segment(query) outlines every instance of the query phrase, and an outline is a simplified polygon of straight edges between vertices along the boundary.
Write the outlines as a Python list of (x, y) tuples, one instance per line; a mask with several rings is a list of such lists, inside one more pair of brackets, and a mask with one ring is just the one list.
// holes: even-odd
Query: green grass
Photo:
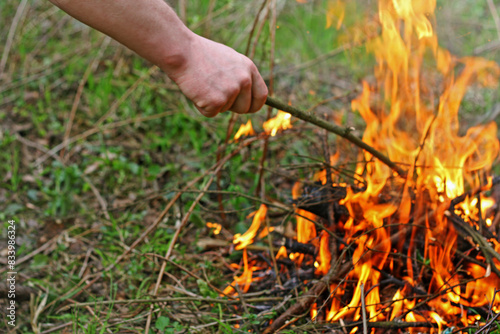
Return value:
[[(130, 300), (150, 298), (162, 261), (153, 255), (164, 256), (180, 222), (198, 193), (186, 191), (153, 233), (111, 271), (103, 271), (133, 243), (158, 216), (177, 191), (215, 164), (218, 150), (225, 139), (229, 113), (210, 120), (203, 118), (161, 72), (149, 72), (150, 65), (115, 42), (105, 45), (101, 34), (69, 18), (46, 1), (28, 1), (29, 9), (19, 23), (9, 55), (5, 74), (0, 79), (0, 220), (15, 219), (18, 227), (18, 259), (43, 246), (49, 246), (17, 267), (21, 285), (35, 287), (41, 294), (31, 302), (18, 305), (18, 333), (33, 333), (37, 325), (43, 332), (54, 326), (68, 323), (64, 330), (72, 333), (142, 332), (151, 303), (101, 305), (102, 300)], [(351, 94), (346, 98), (326, 104), (326, 109), (342, 112), (347, 123), (362, 126), (359, 116), (350, 114), (349, 98), (355, 97), (361, 79), (371, 72), (374, 57), (365, 54), (365, 47), (358, 47), (302, 70), (293, 70), (293, 66), (312, 60), (338, 46), (344, 31), (325, 30), (326, 0), (300, 4), (290, 0), (279, 4), (275, 46), (275, 69), (283, 71), (275, 77), (275, 95), (307, 108), (340, 92)], [(307, 156), (323, 159), (322, 132), (297, 122), (294, 129), (271, 139), (266, 158), (265, 193), (270, 198), (288, 203), (293, 181), (311, 177), (317, 167), (285, 168), (312, 162)], [(212, 194), (203, 197), (175, 245), (173, 261), (219, 287), (231, 281), (233, 274), (223, 262), (241, 259), (241, 251), (219, 256), (201, 251), (196, 242), (212, 234), (204, 226), (206, 222), (222, 222), (217, 196)], [(196, 31), (245, 52), (249, 31), (261, 2), (218, 0), (210, 10), (210, 1), (187, 2), (187, 22)], [(496, 38), (496, 31), (486, 4), (471, 1), (456, 1), (438, 12), (438, 21), (452, 18), (452, 25), (443, 26), (444, 44), (462, 56), (471, 55), (476, 48)], [(235, 330), (230, 321), (235, 319), (234, 309), (222, 304), (210, 305), (195, 303), (156, 304), (150, 332), (167, 333), (189, 332), (192, 325), (214, 324), (206, 327), (206, 333), (231, 333)], [(261, 143), (256, 142), (232, 158), (221, 170), (221, 190), (253, 195), (257, 189)], [(177, 288), (202, 297), (218, 297), (205, 281), (190, 276), (171, 263), (167, 263), (159, 295), (171, 297), (186, 297)], [(250, 221), (245, 217), (260, 204), (243, 196), (228, 196), (222, 198), (226, 216), (225, 229), (234, 233), (248, 228)], [(478, 113), (485, 115), (498, 101), (497, 90), (482, 90), (469, 96), (462, 107), (464, 120), (474, 122)], [(46, 152), (62, 143), (77, 90), (86, 71), (95, 60), (96, 66), (88, 76), (70, 133), (70, 139), (98, 126), (98, 131), (74, 142), (48, 157)], [(269, 51), (273, 48), (267, 22), (258, 42), (254, 59), (265, 77), (269, 78)], [(19, 2), (8, 0), (0, 3), (0, 55), (4, 48), (10, 26)], [(254, 314), (241, 313), (240, 334), (275, 317), (276, 313), (257, 319)], [(250, 118), (259, 132), (265, 112), (241, 117), (236, 126)], [(91, 306), (61, 311), (67, 303), (96, 302)], [(368, 15), (361, 10), (346, 19), (348, 26)], [(34, 325), (29, 322), (38, 307), (41, 311)], [(121, 99), (138, 80), (138, 85), (126, 98)], [(200, 24), (212, 9), (213, 19)], [(498, 55), (491, 52), (483, 55), (498, 61)], [(237, 143), (229, 143), (227, 153), (237, 148)], [(340, 88), (338, 81), (348, 82), (350, 88)], [(98, 274), (97, 280), (87, 286), (92, 274)], [(106, 128), (125, 119), (130, 123)], [(164, 112), (166, 116), (143, 120)], [(6, 328), (2, 318), (0, 332)], [(500, 175), (500, 163), (494, 170)], [(192, 189), (201, 189), (202, 181)], [(218, 190), (214, 183), (209, 190)]]

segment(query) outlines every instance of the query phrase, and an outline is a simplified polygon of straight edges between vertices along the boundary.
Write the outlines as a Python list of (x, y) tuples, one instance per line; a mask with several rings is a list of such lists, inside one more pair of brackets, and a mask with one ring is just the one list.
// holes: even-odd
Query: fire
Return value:
[(263, 127), (265, 131), (265, 133), (271, 136), (275, 136), (278, 132), (279, 131), (288, 129), (292, 127), (290, 119), (291, 119), (291, 115), (288, 113), (279, 110), (277, 115), (273, 118), (270, 119), (263, 124)]
[[(263, 123), (263, 127), (266, 134), (270, 136), (275, 136), (279, 131), (283, 131), (292, 128), (291, 121), (291, 114), (279, 110), (277, 115)], [(250, 120), (248, 120), (246, 124), (242, 124), (235, 135), (234, 138), (235, 142), (244, 136), (252, 136), (257, 135), (253, 128)]]
[(255, 135), (255, 132), (252, 126), (251, 120), (248, 120), (246, 124), (242, 124), (237, 132), (234, 137), (235, 142), (236, 141), (243, 136), (251, 136)]
[(255, 268), (253, 266), (249, 265), (247, 252), (246, 249), (243, 252), (243, 269), (244, 267), (243, 273), (239, 276), (235, 276), (233, 283), (226, 287), (223, 292), (226, 295), (235, 295), (237, 290), (234, 288), (237, 284), (242, 292), (246, 293), (249, 289), (251, 285), (253, 272)]
[[(500, 150), (497, 125), (493, 123), (471, 127), (464, 133), (460, 130), (458, 113), (467, 88), (472, 85), (493, 86), (500, 75), (500, 68), (495, 62), (473, 57), (457, 58), (439, 46), (432, 22), (436, 0), (379, 0), (378, 18), (382, 34), (368, 42), (367, 49), (376, 56), (375, 83), (363, 82), (363, 92), (351, 102), (353, 111), (360, 113), (367, 125), (362, 140), (408, 170), (407, 179), (398, 178), (391, 169), (364, 151), (356, 168), (356, 181), (352, 187), (342, 184), (346, 191), (345, 197), (337, 203), (349, 213), (328, 224), (316, 215), (300, 207), (295, 207), (296, 242), (314, 246), (315, 253), (288, 252), (282, 245), (276, 259), (289, 258), (297, 268), (310, 267), (317, 277), (328, 274), (338, 253), (347, 249), (353, 267), (343, 280), (330, 282), (328, 302), (317, 302), (310, 310), (311, 317), (333, 322), (346, 320), (359, 321), (363, 304), (369, 322), (383, 321), (430, 322), (436, 327), (431, 329), (413, 328), (410, 333), (428, 331), (438, 334), (448, 327), (460, 325), (467, 326), (478, 320), (476, 315), (467, 314), (467, 309), (491, 305), (492, 312), (500, 312), (500, 296), (494, 292), (500, 285), (500, 278), (496, 273), (500, 268), (498, 259), (486, 259), (474, 237), (468, 240), (470, 248), (458, 247), (466, 242), (452, 220), (453, 215), (476, 231), (492, 226), (499, 204), (483, 192), (493, 187), (488, 174)], [(252, 225), (246, 234), (234, 236), (235, 249), (242, 249), (252, 243), (268, 210), (263, 204), (254, 217)], [(264, 124), (265, 133), (272, 136), (290, 127), (290, 115), (280, 111), (278, 115)], [(340, 0), (328, 14), (336, 18), (341, 26), (345, 7)], [(324, 185), (332, 185), (325, 169), (314, 177)], [(422, 65), (430, 60), (438, 70), (429, 74)], [(499, 253), (500, 243), (493, 237), (486, 241)], [(297, 184), (292, 191), (295, 201), (301, 196), (301, 187)], [(383, 291), (389, 275), (398, 284), (389, 284), (391, 291)], [(334, 242), (332, 235), (341, 236), (343, 243)], [(332, 165), (341, 158), (336, 153)], [(460, 197), (459, 204), (452, 201)]]
[(257, 212), (251, 214), (248, 218), (253, 215), (253, 219), (252, 224), (250, 227), (243, 235), (239, 234), (234, 235), (233, 242), (236, 246), (235, 247), (236, 250), (240, 250), (251, 244), (257, 233), (259, 229), (261, 224), (266, 217), (267, 211), (267, 205), (262, 204)]
[[(429, 17), (435, 7), (435, 1), (379, 0), (379, 18), (382, 28), (382, 35), (369, 43), (368, 49), (374, 53), (378, 64), (375, 70), (377, 85), (363, 84), (363, 93), (351, 103), (353, 110), (359, 111), (367, 124), (363, 140), (389, 156), (391, 160), (410, 166), (412, 175), (408, 177), (401, 200), (382, 204), (378, 198), (388, 186), (394, 187), (392, 170), (375, 160), (366, 165), (365, 179), (367, 183), (366, 190), (357, 194), (349, 193), (342, 203), (349, 209), (352, 218), (345, 224), (346, 240), (358, 244), (353, 256), (354, 269), (349, 276), (358, 280), (358, 284), (349, 304), (333, 315), (332, 320), (348, 316), (360, 305), (359, 285), (376, 286), (379, 282), (378, 271), (388, 264), (386, 255), (390, 253), (390, 244), (382, 248), (382, 253), (369, 252), (373, 247), (390, 238), (392, 231), (383, 224), (398, 211), (400, 225), (409, 223), (410, 211), (425, 214), (425, 257), (433, 271), (428, 294), (443, 294), (427, 304), (438, 312), (430, 312), (426, 315), (441, 327), (462, 314), (459, 304), (471, 306), (471, 295), (461, 293), (460, 283), (463, 279), (453, 261), (457, 244), (457, 235), (444, 213), (451, 200), (463, 194), (467, 189), (476, 188), (484, 184), (482, 176), (491, 166), (499, 151), (497, 128), (494, 123), (469, 129), (464, 136), (459, 135), (458, 116), (459, 107), (468, 85), (475, 83), (490, 84), (490, 77), (500, 75), (500, 68), (495, 63), (477, 58), (456, 59), (439, 47)], [(437, 100), (433, 97), (420, 79), (424, 77), (422, 69), (423, 55), (429, 51), (433, 54), (442, 79), (443, 92)], [(475, 197), (464, 201), (458, 208), (460, 216), (469, 217), (466, 221), (477, 221), (480, 216), (484, 217), (494, 203), (491, 199), (482, 198), (480, 208)], [(484, 285), (484, 272), (473, 276), (478, 280), (467, 284), (467, 290), (485, 295), (499, 284), (496, 280)], [(399, 289), (393, 300), (392, 319), (413, 308)], [(408, 282), (415, 286), (421, 278), (414, 273), (412, 262), (408, 261), (406, 271), (410, 276)], [(410, 185), (415, 198), (412, 207), (409, 196), (404, 197)], [(413, 311), (406, 314), (406, 321), (419, 320)], [(373, 320), (383, 312), (380, 308), (369, 313)], [(457, 76), (453, 68), (458, 64), (464, 67)], [(356, 239), (348, 239), (361, 232), (367, 233)], [(370, 162), (372, 157), (364, 152), (364, 159)], [(372, 303), (380, 304), (378, 297), (373, 297)], [(362, 173), (365, 166), (360, 165), (357, 172)], [(375, 103), (375, 96), (381, 96), (379, 103)], [(416, 245), (410, 245), (409, 256)], [(363, 214), (359, 217), (360, 207)], [(479, 300), (473, 306), (480, 305)]]

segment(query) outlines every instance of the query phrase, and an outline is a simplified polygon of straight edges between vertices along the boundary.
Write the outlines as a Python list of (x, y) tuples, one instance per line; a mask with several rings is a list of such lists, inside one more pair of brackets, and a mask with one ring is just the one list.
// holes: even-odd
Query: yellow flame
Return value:
[[(433, 274), (429, 287), (429, 294), (440, 294), (440, 298), (436, 298), (427, 304), (434, 310), (423, 314), (433, 319), (440, 327), (460, 315), (461, 311), (457, 304), (472, 305), (480, 307), (488, 294), (499, 284), (496, 275), (490, 275), (480, 266), (468, 268), (477, 281), (467, 284), (467, 293), (462, 293), (460, 286), (462, 276), (458, 275), (454, 260), (458, 236), (446, 218), (445, 211), (451, 199), (461, 195), (468, 189), (484, 186), (484, 176), (490, 169), (500, 150), (497, 125), (493, 122), (471, 128), (464, 134), (460, 132), (458, 112), (468, 87), (473, 84), (493, 86), (500, 75), (500, 66), (494, 62), (479, 58), (469, 57), (458, 59), (438, 46), (432, 23), (436, 0), (380, 0), (378, 16), (381, 27), (381, 35), (367, 43), (367, 49), (374, 54), (377, 64), (375, 71), (376, 84), (363, 83), (363, 91), (351, 104), (353, 110), (359, 112), (367, 124), (362, 140), (395, 161), (410, 167), (412, 175), (401, 188), (411, 187), (414, 199), (405, 191), (401, 201), (395, 202), (381, 200), (389, 186), (394, 186), (393, 171), (365, 151), (361, 159), (369, 163), (357, 164), (356, 173), (365, 177), (366, 190), (356, 193), (348, 188), (346, 198), (339, 203), (347, 208), (350, 217), (345, 223), (346, 242), (355, 242), (357, 247), (351, 257), (355, 266), (348, 279), (356, 279), (358, 283), (347, 306), (330, 310), (327, 318), (332, 321), (348, 317), (355, 319), (359, 316), (361, 282), (366, 289), (373, 288), (365, 299), (375, 306), (380, 303), (378, 295), (378, 269), (392, 265), (387, 261), (387, 254), (391, 253), (390, 234), (392, 230), (384, 227), (385, 221), (397, 215), (400, 224), (410, 223), (412, 211), (418, 212), (425, 217), (425, 257), (429, 262)], [(470, 197), (455, 208), (458, 215), (471, 217), (470, 222), (482, 219), (488, 224), (492, 224), (491, 209), (495, 201), (481, 196), (481, 206)], [(394, 301), (391, 320), (410, 309), (407, 300)], [(423, 71), (424, 55), (435, 62), (438, 71), (434, 74)], [(416, 312), (408, 312), (405, 321), (426, 321), (425, 317)], [(407, 261), (407, 273), (411, 274), (407, 281), (412, 283), (414, 276), (411, 261)], [(372, 318), (377, 316), (376, 306), (366, 308)], [(324, 171), (317, 177), (324, 183), (328, 182)], [(437, 91), (438, 82), (442, 91), (439, 96), (432, 95)], [(403, 290), (393, 297), (402, 298), (405, 294)], [(415, 246), (411, 241), (407, 255)], [(317, 258), (317, 271), (322, 262)], [(403, 250), (403, 243), (399, 242), (399, 251)], [(429, 82), (420, 82), (423, 77)]]
[(315, 321), (318, 313), (317, 307), (317, 303), (314, 303), (311, 307), (310, 314), (312, 321)]
[(340, 0), (329, 0), (328, 5), (326, 17), (326, 28), (330, 28), (333, 24), (335, 20), (336, 22), (336, 30), (340, 29), (341, 26), (345, 16), (345, 5), (344, 1)]
[(242, 124), (237, 132), (234, 137), (234, 140), (237, 140), (243, 136), (251, 136), (255, 135), (255, 132), (252, 126), (251, 120), (248, 120), (246, 124)]
[(279, 110), (277, 115), (273, 118), (269, 119), (268, 121), (264, 122), (263, 127), (265, 131), (265, 133), (271, 136), (275, 136), (277, 133), (279, 131), (288, 129), (292, 127), (290, 119), (291, 119), (291, 115), (288, 113)]

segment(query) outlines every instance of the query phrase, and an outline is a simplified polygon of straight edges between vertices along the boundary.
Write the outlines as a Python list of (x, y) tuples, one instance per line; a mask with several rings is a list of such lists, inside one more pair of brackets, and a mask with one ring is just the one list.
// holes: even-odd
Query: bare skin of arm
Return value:
[(49, 0), (54, 4), (80, 21), (108, 35), (159, 67), (174, 81), (188, 98), (193, 101), (197, 109), (205, 116), (211, 117), (228, 110), (241, 114), (257, 112), (263, 105), (268, 93), (267, 88), (254, 63), (245, 56), (226, 46), (204, 38), (190, 31), (163, 0), (90, 0), (81, 1), (73, 0)]

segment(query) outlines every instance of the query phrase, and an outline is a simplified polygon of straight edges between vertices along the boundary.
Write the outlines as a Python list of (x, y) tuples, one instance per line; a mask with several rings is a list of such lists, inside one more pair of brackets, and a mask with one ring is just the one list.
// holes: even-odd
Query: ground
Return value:
[[(153, 332), (179, 333), (184, 332), (226, 333), (251, 331), (282, 312), (278, 309), (260, 315), (230, 304), (205, 301), (219, 296), (215, 288), (224, 289), (235, 273), (228, 264), (241, 259), (241, 251), (230, 252), (231, 235), (246, 230), (252, 221), (246, 217), (264, 202), (270, 205), (272, 223), (277, 226), (289, 218), (275, 203), (291, 204), (291, 188), (296, 180), (310, 179), (325, 159), (325, 146), (333, 154), (339, 148), (354, 161), (356, 148), (310, 125), (293, 119), (293, 128), (267, 139), (261, 136), (235, 142), (231, 138), (239, 125), (251, 119), (258, 133), (269, 109), (254, 115), (238, 117), (230, 136), (226, 135), (231, 116), (228, 112), (213, 119), (204, 119), (163, 73), (114, 41), (72, 19), (45, 0), (4, 0), (0, 5), (0, 218), (4, 225), (0, 243), (2, 278), (8, 271), (8, 225), (15, 225), (17, 288), (27, 287), (36, 292), (29, 301), (17, 301), (16, 326), (13, 330), (6, 315), (0, 319), (0, 328), (26, 333), (84, 333), (143, 332), (146, 325)], [(361, 135), (364, 124), (359, 115), (351, 112), (350, 101), (361, 92), (361, 79), (372, 80), (373, 57), (365, 55), (365, 47), (345, 41), (345, 30), (325, 29), (328, 0), (276, 1), (276, 27), (270, 25), (273, 15), (258, 17), (262, 1), (218, 0), (191, 2), (181, 0), (173, 4), (192, 30), (251, 55), (269, 85), (273, 81), (275, 96), (343, 125), (356, 127), (355, 134)], [(459, 56), (480, 55), (499, 62), (500, 27), (487, 1), (462, 0), (451, 3), (438, 1), (437, 19), (441, 44)], [(460, 113), (464, 125), (500, 120), (500, 102), (497, 90), (476, 89), (469, 91)], [(315, 324), (304, 320), (288, 332), (314, 332)], [(351, 9), (346, 25), (374, 15)], [(216, 237), (206, 223), (221, 223), (224, 231)], [(220, 241), (224, 246), (208, 248), (202, 241)], [(495, 174), (500, 176), (500, 164), (497, 159)], [(4, 313), (8, 298), (0, 300)], [(161, 261), (167, 254), (170, 261)]]

